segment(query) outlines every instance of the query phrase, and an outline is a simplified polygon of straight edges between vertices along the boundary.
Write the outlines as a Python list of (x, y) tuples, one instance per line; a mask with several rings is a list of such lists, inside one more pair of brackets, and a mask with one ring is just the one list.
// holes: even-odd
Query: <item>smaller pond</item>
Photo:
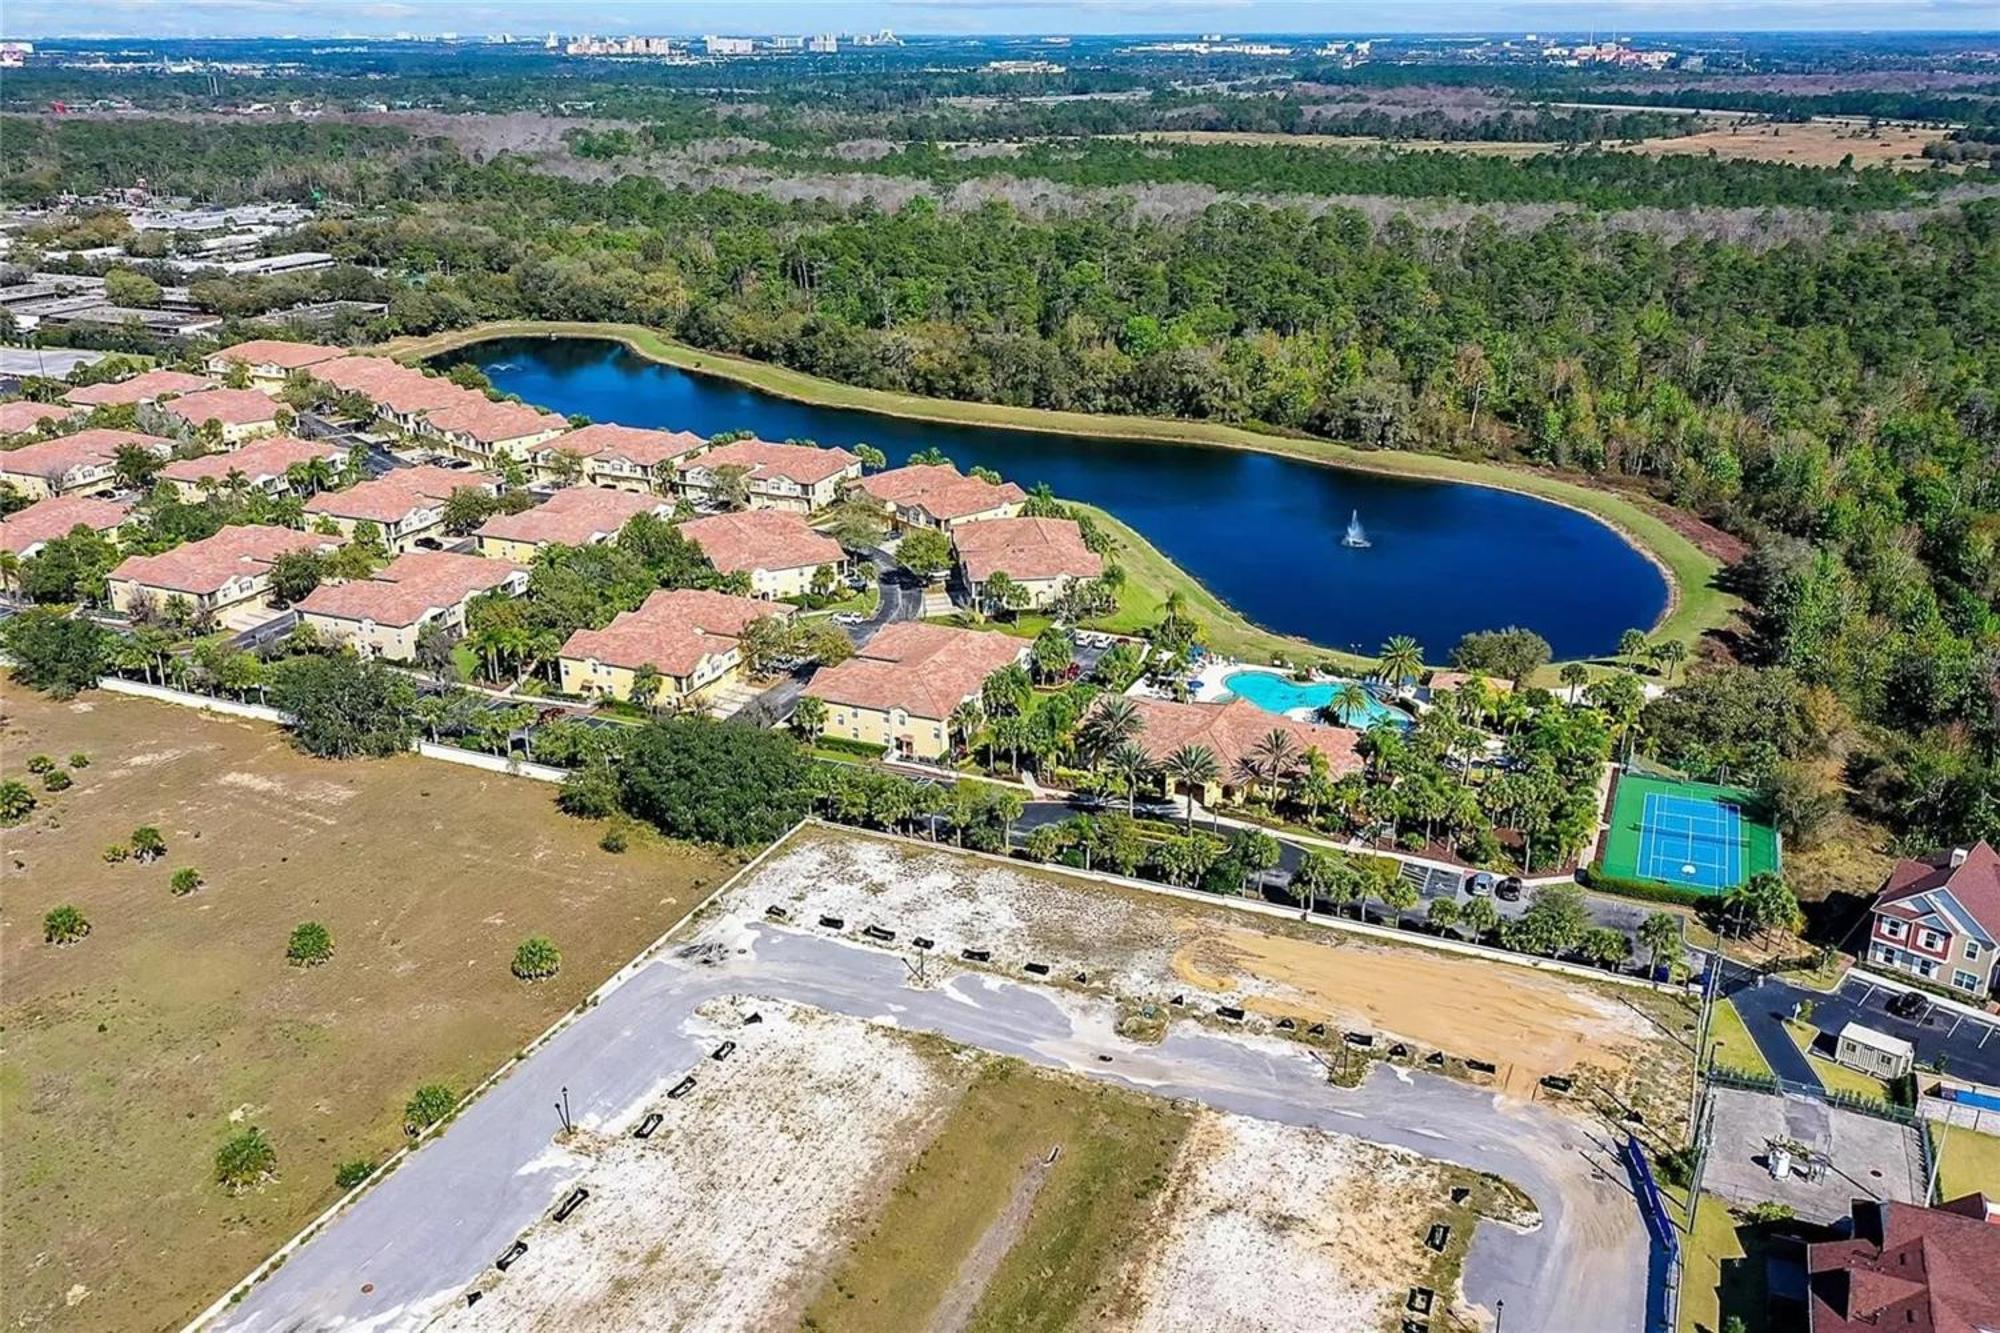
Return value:
[[(1303, 709), (1313, 721), (1332, 705), (1337, 694), (1354, 682), (1338, 680), (1300, 683), (1277, 673), (1242, 669), (1224, 677), (1220, 683), (1228, 693), (1273, 714), (1292, 715)], [(1362, 685), (1363, 698), (1341, 706), (1339, 724), (1364, 730), (1382, 721), (1405, 729), (1413, 724), (1409, 714), (1382, 701), (1368, 686)]]

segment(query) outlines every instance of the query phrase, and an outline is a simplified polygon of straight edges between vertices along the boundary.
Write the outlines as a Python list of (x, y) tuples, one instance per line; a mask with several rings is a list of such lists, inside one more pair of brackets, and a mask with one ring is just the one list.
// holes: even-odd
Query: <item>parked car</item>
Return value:
[(1887, 1002), (1886, 1009), (1893, 1015), (1912, 1022), (1922, 1022), (1927, 1019), (1933, 1006), (1927, 997), (1916, 991), (1899, 992)]
[(1474, 897), (1486, 897), (1494, 894), (1496, 879), (1490, 872), (1476, 871), (1467, 875), (1463, 883), (1463, 888), (1468, 895)]
[(1496, 895), (1500, 900), (1510, 902), (1519, 901), (1523, 895), (1524, 887), (1522, 879), (1516, 876), (1509, 876), (1499, 882), (1496, 888)]
[(864, 622), (864, 617), (857, 613), (851, 612), (841, 612), (832, 616), (832, 621), (837, 624), (844, 625), (858, 625)]

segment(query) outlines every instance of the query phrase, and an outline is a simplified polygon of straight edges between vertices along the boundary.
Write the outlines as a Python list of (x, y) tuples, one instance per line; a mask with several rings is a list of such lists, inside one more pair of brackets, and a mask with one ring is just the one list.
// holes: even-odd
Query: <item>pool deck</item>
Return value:
[[(1310, 682), (1297, 682), (1290, 670), (1242, 662), (1236, 659), (1212, 655), (1204, 658), (1199, 671), (1191, 676), (1190, 701), (1202, 703), (1221, 703), (1237, 696), (1225, 684), (1227, 678), (1241, 673), (1252, 672), (1269, 676), (1294, 686), (1324, 685), (1354, 677), (1327, 677), (1316, 673)], [(1407, 726), (1414, 720), (1415, 706), (1406, 703), (1390, 704), (1370, 687), (1371, 694), (1392, 720), (1400, 719), (1401, 724)], [(1320, 722), (1319, 709), (1311, 705), (1283, 711), (1283, 716), (1303, 722)]]

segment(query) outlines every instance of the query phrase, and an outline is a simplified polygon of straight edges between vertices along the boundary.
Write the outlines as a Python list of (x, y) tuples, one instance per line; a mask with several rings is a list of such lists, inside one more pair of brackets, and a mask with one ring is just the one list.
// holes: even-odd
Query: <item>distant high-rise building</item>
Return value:
[(833, 34), (823, 34), (808, 39), (807, 46), (809, 51), (820, 54), (832, 54), (838, 51), (838, 37)]

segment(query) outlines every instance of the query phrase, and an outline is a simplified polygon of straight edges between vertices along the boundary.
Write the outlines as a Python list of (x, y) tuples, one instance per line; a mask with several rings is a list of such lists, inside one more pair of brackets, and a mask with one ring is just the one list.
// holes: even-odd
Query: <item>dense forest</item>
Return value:
[[(1782, 225), (1746, 244), (1618, 226), (1584, 212), (1536, 226), (1373, 224), (1362, 213), (1216, 205), (1190, 223), (1153, 222), (1129, 204), (1037, 219), (1000, 205), (953, 213), (920, 200), (894, 212), (676, 188), (634, 177), (595, 186), (401, 140), (354, 163), (354, 144), (332, 137), (319, 149), (238, 126), (152, 125), (149, 151), (182, 169), (332, 180), (337, 167), (402, 202), (330, 213), (291, 240), (402, 278), (377, 333), (421, 333), (503, 317), (636, 321), (688, 341), (868, 386), (1005, 403), (1220, 419), (1359, 442), (1534, 463), (1645, 487), (1748, 538), (1754, 552), (1731, 575), (1758, 609), (1745, 631), (1707, 649), (1714, 662), (1647, 714), (1640, 742), (1668, 762), (1755, 778), (1785, 794), (1790, 836), (1804, 842), (1825, 819), (1838, 778), (1860, 812), (1886, 820), (1914, 845), (2000, 830), (2000, 549), (2000, 200), (1975, 199), (1904, 217)], [(7, 138), (3, 178), (13, 188), (112, 181), (130, 160), (124, 128), (81, 124)], [(1745, 191), (1786, 174), (1691, 161)]]

